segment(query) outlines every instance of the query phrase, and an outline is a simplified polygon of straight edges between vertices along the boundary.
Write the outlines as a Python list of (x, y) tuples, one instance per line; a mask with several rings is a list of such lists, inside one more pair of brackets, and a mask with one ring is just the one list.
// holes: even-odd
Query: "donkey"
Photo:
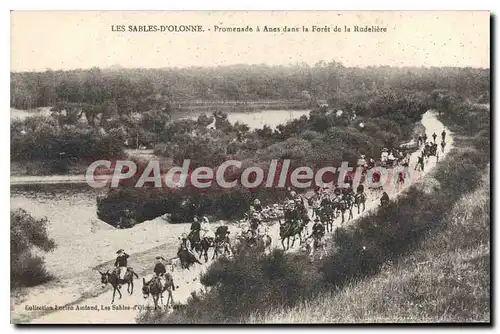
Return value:
[(99, 271), (101, 278), (101, 283), (103, 284), (103, 288), (109, 283), (113, 288), (113, 294), (111, 303), (114, 303), (115, 297), (117, 291), (121, 300), (122, 296), (120, 289), (122, 284), (127, 284), (127, 292), (132, 296), (134, 287), (133, 279), (134, 277), (139, 278), (137, 274), (133, 270), (133, 269), (129, 267), (126, 272), (123, 281), (119, 277), (119, 268), (115, 269), (111, 274), (108, 269), (105, 273)]
[(170, 302), (174, 303), (172, 293), (172, 291), (175, 291), (175, 287), (173, 279), (170, 274), (166, 273), (164, 277), (165, 277), (165, 283), (162, 287), (162, 285), (160, 277), (153, 277), (148, 283), (143, 277), (143, 285), (142, 290), (144, 299), (146, 299), (150, 293), (153, 300), (155, 310), (159, 309), (158, 300), (160, 299), (162, 305), (163, 303), (163, 292), (168, 291), (167, 304), (165, 305), (165, 309), (168, 309)]

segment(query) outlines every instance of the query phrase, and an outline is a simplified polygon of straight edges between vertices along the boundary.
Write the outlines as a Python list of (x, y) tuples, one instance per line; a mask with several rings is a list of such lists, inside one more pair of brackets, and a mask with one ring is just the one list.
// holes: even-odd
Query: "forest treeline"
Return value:
[(118, 112), (144, 112), (153, 108), (169, 110), (169, 104), (181, 102), (212, 101), (244, 101), (306, 99), (333, 100), (348, 97), (353, 98), (356, 93), (394, 87), (430, 92), (435, 89), (446, 89), (465, 93), (469, 96), (478, 96), (478, 92), (489, 91), (489, 69), (457, 68), (429, 68), (409, 67), (397, 68), (385, 66), (361, 68), (345, 67), (339, 62), (331, 62), (319, 62), (313, 66), (302, 64), (291, 66), (246, 65), (157, 69), (104, 69), (94, 68), (86, 70), (31, 72), (11, 73), (11, 106), (20, 109), (28, 109), (40, 107), (53, 106), (61, 102), (85, 104), (87, 109), (99, 109), (106, 105), (116, 105)]

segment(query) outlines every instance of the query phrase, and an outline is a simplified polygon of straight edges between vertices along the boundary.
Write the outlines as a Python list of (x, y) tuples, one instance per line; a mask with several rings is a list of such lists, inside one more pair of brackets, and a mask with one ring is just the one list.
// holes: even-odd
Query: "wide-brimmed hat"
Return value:
[(119, 249), (116, 253), (116, 254), (120, 254), (120, 253), (124, 252), (124, 249)]
[(382, 151), (388, 151), (388, 149), (387, 148), (383, 148)]
[(156, 260), (161, 260), (159, 259), (166, 261), (162, 256), (156, 256)]

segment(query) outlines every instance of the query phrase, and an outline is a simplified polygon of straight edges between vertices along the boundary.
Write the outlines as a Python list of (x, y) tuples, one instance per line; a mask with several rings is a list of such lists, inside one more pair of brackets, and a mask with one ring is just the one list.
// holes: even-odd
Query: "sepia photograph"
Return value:
[(10, 320), (12, 324), (333, 324), (491, 324), (491, 116), (490, 27), (493, 17), (487, 11), (15, 11), (10, 12)]

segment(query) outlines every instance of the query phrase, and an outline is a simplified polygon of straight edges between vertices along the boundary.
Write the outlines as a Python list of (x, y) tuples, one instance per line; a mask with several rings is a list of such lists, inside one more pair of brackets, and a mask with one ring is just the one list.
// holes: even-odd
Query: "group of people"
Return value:
[[(432, 134), (433, 142), (427, 142), (427, 136), (424, 132), (424, 135), (419, 135), (418, 140), (419, 145), (423, 145), (423, 147), (420, 156), (418, 156), (417, 164), (415, 166), (415, 170), (424, 171), (424, 163), (425, 159), (423, 158), (433, 155), (438, 158), (439, 152), (438, 154), (437, 149), (438, 145), (436, 141), (437, 135), (435, 132)], [(445, 137), (446, 139), (446, 132), (444, 129), (441, 133), (441, 148), (443, 153), (446, 145)]]
[[(352, 188), (343, 188), (335, 187), (334, 192), (329, 192), (327, 188), (316, 188), (313, 200), (313, 208), (312, 215), (314, 223), (311, 229), (311, 234), (307, 236), (307, 239), (312, 238), (315, 242), (319, 242), (325, 237), (325, 227), (319, 216), (319, 210), (323, 199), (327, 198), (333, 201), (351, 201), (357, 196), (364, 192), (364, 188), (360, 184), (355, 194)], [(187, 251), (194, 255), (190, 244), (191, 240), (199, 240), (203, 238), (212, 238), (214, 242), (225, 242), (229, 243), (227, 226), (220, 226), (212, 236), (208, 218), (204, 216), (201, 220), (194, 216), (189, 235), (183, 234), (181, 238), (181, 243), (179, 247), (179, 251)], [(284, 204), (285, 220), (299, 222), (306, 224), (310, 221), (308, 211), (301, 196), (292, 190)], [(254, 201), (248, 216), (249, 228), (246, 234), (246, 238), (250, 245), (256, 239), (260, 233), (259, 229), (262, 223), (259, 213), (263, 211), (258, 199)], [(117, 250), (117, 256), (114, 264), (116, 273), (120, 280), (124, 280), (128, 268), (127, 264), (130, 257), (123, 249)], [(171, 276), (167, 271), (165, 264), (166, 260), (161, 256), (157, 256), (153, 269), (154, 278), (159, 278), (162, 285), (167, 283), (166, 282), (171, 280)], [(389, 197), (385, 191), (380, 201), (382, 206), (386, 205), (389, 201)]]
[[(156, 256), (154, 265), (153, 270), (153, 276), (150, 280), (146, 282), (146, 286), (154, 279), (159, 279), (162, 288), (172, 281), (172, 277), (170, 273), (168, 273), (165, 265), (166, 261), (162, 256)], [(130, 257), (122, 248), (116, 252), (117, 256), (114, 263), (115, 269), (115, 273), (118, 277), (121, 283), (125, 280), (125, 275), (128, 269), (128, 260)]]
[(381, 157), (381, 161), (382, 165), (386, 164), (390, 166), (394, 166), (397, 162), (403, 162), (403, 165), (405, 160), (409, 160), (409, 153), (405, 154), (402, 150), (392, 149), (383, 148), (382, 150)]
[[(254, 200), (245, 219), (249, 224), (249, 228), (244, 234), (246, 241), (250, 244), (262, 233), (260, 228), (264, 217), (268, 219), (276, 219), (282, 216), (289, 222), (300, 222), (306, 226), (311, 220), (314, 222), (307, 239), (311, 238), (316, 242), (320, 242), (325, 236), (325, 226), (321, 220), (320, 213), (325, 199), (331, 203), (348, 202), (352, 205), (356, 198), (364, 194), (364, 185), (359, 185), (355, 193), (353, 187), (341, 188), (336, 185), (332, 192), (326, 187), (319, 187), (315, 189), (315, 194), (308, 203), (312, 208), (312, 220), (309, 216), (303, 197), (289, 189), (289, 195), (282, 205), (276, 204), (264, 207), (258, 198)], [(215, 233), (211, 230), (208, 218), (204, 215), (202, 218), (194, 217), (190, 229), (189, 235), (182, 234), (179, 251), (186, 251), (192, 253), (193, 246), (191, 243), (206, 239), (214, 243), (221, 242), (229, 242), (229, 232), (227, 226), (220, 226)], [(437, 135), (434, 131), (432, 135), (433, 142), (427, 142), (427, 134), (419, 135), (418, 144), (424, 146), (415, 168), (424, 169), (424, 158), (429, 150), (434, 150), (438, 147), (436, 141)], [(158, 278), (163, 285), (172, 278), (165, 266), (166, 260), (161, 256), (157, 256), (153, 269), (153, 279)], [(114, 265), (116, 274), (122, 282), (128, 270), (128, 261), (130, 256), (121, 248), (118, 252)], [(403, 163), (409, 163), (409, 153), (405, 156), (401, 151), (384, 149), (382, 153), (382, 159), (391, 162), (397, 159), (402, 159)], [(372, 159), (366, 159), (365, 155), (361, 155), (358, 161), (358, 166), (367, 168), (374, 167), (375, 163)], [(383, 192), (380, 202), (380, 206), (385, 207), (390, 201), (388, 194)], [(444, 129), (441, 134), (441, 146), (444, 151), (446, 132)]]
[(272, 221), (276, 220), (282, 217), (283, 215), (283, 207), (276, 203), (271, 206), (265, 206), (260, 213), (261, 218), (263, 222)]
[[(424, 133), (419, 135), (418, 138), (418, 144), (419, 146), (423, 145), (427, 143), (427, 135), (424, 131)], [(444, 128), (441, 133), (442, 142), (445, 142), (446, 134), (446, 132)], [(436, 143), (437, 137), (437, 135), (435, 131), (432, 135), (433, 141), (433, 143)]]
[[(396, 164), (400, 164), (403, 166), (408, 166), (410, 159), (410, 154), (400, 149), (393, 149), (383, 148), (381, 154), (380, 161), (381, 165), (386, 166), (386, 165), (391, 166), (395, 166)], [(365, 172), (372, 168), (376, 167), (376, 161), (372, 158), (367, 158), (365, 154), (361, 154), (357, 161), (357, 167), (363, 167)]]
[(191, 253), (196, 243), (200, 242), (203, 239), (208, 240), (209, 244), (212, 245), (218, 242), (223, 241), (228, 241), (227, 238), (228, 231), (227, 228), (219, 228), (214, 232), (211, 227), (208, 219), (205, 215), (201, 219), (195, 215), (191, 224), (189, 234), (183, 233), (181, 237), (181, 243), (179, 247), (178, 252), (186, 250)]

